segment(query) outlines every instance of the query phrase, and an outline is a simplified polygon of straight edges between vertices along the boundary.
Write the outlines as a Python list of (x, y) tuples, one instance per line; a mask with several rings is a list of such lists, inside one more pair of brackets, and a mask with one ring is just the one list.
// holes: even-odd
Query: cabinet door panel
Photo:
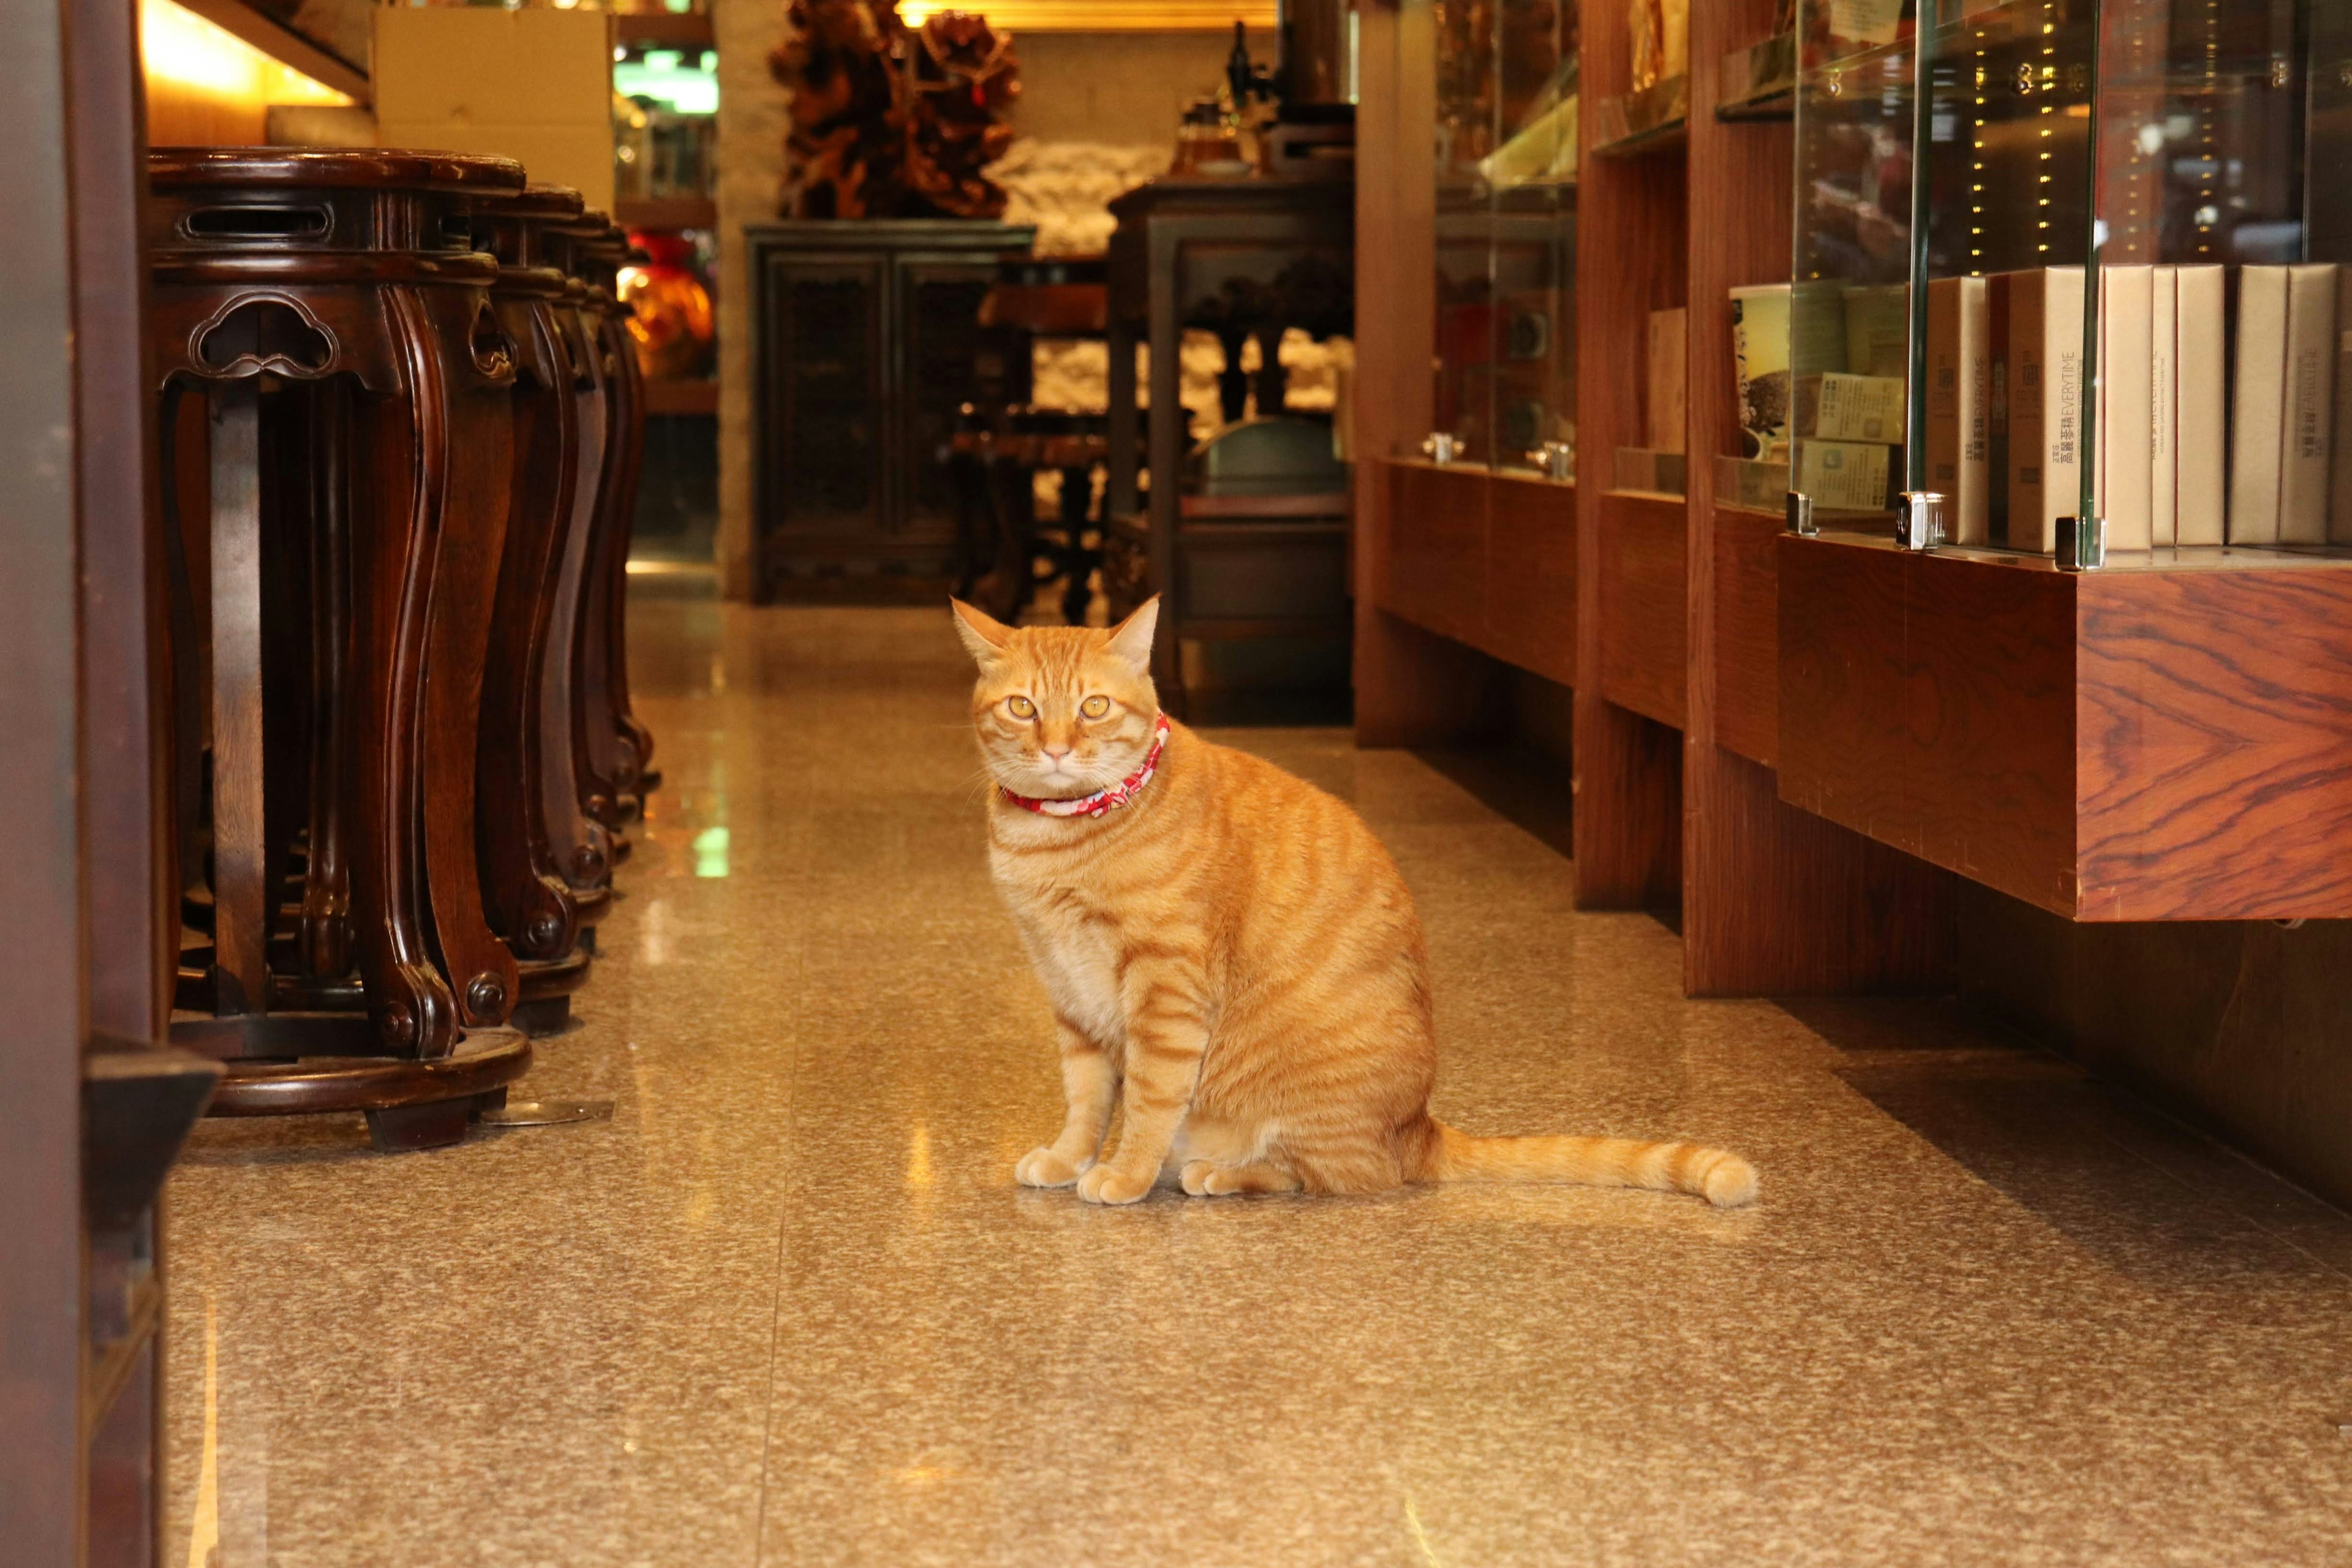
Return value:
[(761, 441), (763, 447), (761, 521), (765, 532), (877, 535), (883, 530), (887, 500), (884, 372), (885, 262), (874, 257), (820, 261), (779, 256), (771, 258), (761, 280), (770, 342), (765, 347)]
[(945, 453), (961, 405), (974, 395), (974, 366), (982, 349), (979, 307), (994, 281), (995, 264), (914, 259), (899, 263), (896, 278), (898, 343), (892, 369), (905, 378), (892, 400), (898, 422), (896, 459), (890, 467), (897, 504), (891, 509), (891, 530), (909, 540), (950, 537), (955, 508)]

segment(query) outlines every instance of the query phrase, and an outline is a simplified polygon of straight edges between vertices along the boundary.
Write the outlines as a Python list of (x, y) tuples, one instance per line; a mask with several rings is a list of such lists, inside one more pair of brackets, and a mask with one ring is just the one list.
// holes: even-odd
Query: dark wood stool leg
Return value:
[[(426, 499), (438, 488), (420, 473), (420, 390), (411, 383), (394, 395), (369, 399), (362, 405), (352, 552), (357, 584), (353, 610), (353, 675), (362, 693), (354, 736), (352, 900), (357, 954), (372, 1016), (389, 1054), (429, 1058), (447, 1055), (459, 1035), (456, 998), (435, 963), (425, 847), (424, 749), (428, 624), (440, 519)], [(406, 337), (412, 330), (395, 317), (387, 329)]]
[(349, 751), (350, 521), (347, 503), (352, 404), (349, 381), (337, 376), (315, 386), (311, 395), (310, 537), (311, 591), (310, 611), (311, 697), (307, 864), (298, 935), (301, 973), (316, 979), (339, 979), (350, 973), (354, 961), (350, 920), (350, 879), (346, 835)]
[(211, 691), (212, 817), (215, 1009), (223, 1016), (268, 1011), (268, 934), (277, 898), (265, 821), (263, 770), (260, 392), (257, 377), (215, 383), (210, 392), (212, 688)]
[(575, 692), (580, 708), (574, 731), (582, 740), (582, 772), (591, 796), (614, 800), (623, 818), (635, 817), (641, 809), (640, 778), (642, 728), (626, 710), (625, 606), (626, 565), (644, 446), (635, 351), (615, 314), (602, 317), (596, 331), (606, 395), (607, 428), (606, 452), (593, 522), (581, 625)]
[(488, 929), (477, 873), (475, 793), (478, 721), (489, 616), (506, 526), (510, 468), (513, 359), (486, 302), (454, 290), (402, 290), (390, 295), (391, 314), (417, 400), (416, 506), (420, 533), (431, 535), (437, 550), (429, 604), (420, 764), (425, 812), (424, 844), (435, 930), (466, 1027), (503, 1025), (519, 994), (514, 957)]
[(549, 794), (541, 787), (545, 669), (560, 570), (562, 526), (569, 518), (576, 462), (576, 412), (555, 316), (543, 300), (509, 302), (502, 315), (520, 358), (508, 489), (511, 507), (497, 592), (479, 732), (478, 817), (483, 883), (493, 926), (519, 957), (551, 961), (571, 951), (579, 934), (579, 908), (549, 824)]
[(373, 1146), (379, 1152), (414, 1152), (461, 1143), (478, 1114), (471, 1100), (463, 1099), (368, 1110), (365, 1113)]
[(575, 690), (580, 632), (595, 507), (603, 477), (609, 424), (601, 358), (581, 310), (566, 305), (558, 313), (572, 362), (573, 396), (580, 438), (575, 453), (570, 512), (562, 535), (561, 564), (549, 633), (544, 706), (541, 714), (544, 764), (542, 770), (551, 833), (569, 882), (576, 890), (601, 887), (608, 879), (612, 855), (605, 829), (622, 821), (621, 802), (594, 789), (583, 771)]
[(605, 394), (605, 441), (603, 463), (589, 513), (579, 613), (572, 652), (572, 684), (575, 767), (587, 802), (611, 802), (608, 825), (616, 826), (639, 814), (633, 742), (619, 727), (610, 689), (610, 626), (608, 600), (617, 592), (612, 578), (611, 549), (616, 537), (625, 538), (617, 508), (628, 465), (625, 404), (617, 375), (618, 360), (602, 335), (593, 343), (602, 369), (600, 383)]

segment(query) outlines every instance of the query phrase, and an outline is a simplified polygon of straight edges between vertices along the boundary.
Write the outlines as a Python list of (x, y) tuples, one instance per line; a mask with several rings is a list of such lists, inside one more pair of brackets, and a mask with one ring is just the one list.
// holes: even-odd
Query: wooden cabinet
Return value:
[(1381, 514), (1389, 526), (1373, 596), (1380, 610), (1561, 685), (1572, 685), (1576, 669), (1577, 552), (1576, 488), (1531, 475), (1489, 471), (1482, 467), (1401, 460), (1380, 461), (1375, 468), (1386, 492)]
[(2352, 773), (2352, 740), (2338, 718), (2352, 699), (2352, 573), (2316, 556), (2181, 551), (2165, 565), (2067, 574), (2040, 556), (1968, 552), (1915, 554), (1862, 534), (1780, 541), (1780, 790), (1784, 799), (2038, 907), (2083, 921), (2352, 917), (2352, 799), (2337, 782)]
[(977, 312), (1003, 258), (1028, 250), (1034, 230), (1009, 225), (923, 220), (786, 222), (750, 227), (753, 339), (759, 356), (753, 396), (758, 588), (762, 598), (888, 592), (893, 578), (907, 591), (950, 576), (954, 510), (940, 457), (961, 405), (988, 383), (1008, 402), (1026, 397), (1026, 365), (990, 365)]

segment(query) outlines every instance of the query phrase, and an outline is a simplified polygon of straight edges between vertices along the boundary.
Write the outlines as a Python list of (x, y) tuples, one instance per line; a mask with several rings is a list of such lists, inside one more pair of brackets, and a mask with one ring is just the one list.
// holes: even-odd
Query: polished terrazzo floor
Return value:
[(1428, 923), (1444, 1055), (1439, 1112), (1470, 1130), (1680, 1134), (1738, 1147), (1764, 1173), (1760, 1206), (1721, 1215), (1686, 1199), (1553, 1188), (1422, 1190), (1376, 1200), (1181, 1198), (1105, 1211), (1012, 1184), (1013, 1161), (1059, 1125), (1048, 1015), (986, 880), (961, 661), (943, 611), (744, 610), (672, 595), (637, 606), (640, 700), (667, 770), (574, 1031), (542, 1044), (530, 1089), (616, 1100), (609, 1123), (487, 1132), (454, 1151), (374, 1156), (356, 1118), (205, 1125), (173, 1183), (170, 1562), (206, 1568), (982, 1565), (2332, 1563), (2352, 1563), (2352, 1222), (2067, 1068), (1922, 1005), (1685, 1002), (1672, 932), (1645, 916), (1571, 913), (1568, 861), (1494, 810), (1475, 766), (1350, 749), (1341, 731), (1252, 731), (1239, 738), (1355, 801), (1394, 849)]

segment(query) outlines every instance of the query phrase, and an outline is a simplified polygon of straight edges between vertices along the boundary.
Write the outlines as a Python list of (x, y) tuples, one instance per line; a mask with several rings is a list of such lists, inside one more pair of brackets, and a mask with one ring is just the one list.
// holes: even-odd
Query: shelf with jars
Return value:
[(1831, 6), (1810, 7), (1799, 117), (1797, 278), (1790, 302), (1794, 490), (1811, 513), (1778, 542), (1780, 788), (1785, 799), (2042, 908), (2084, 921), (2352, 916), (2352, 377), (2338, 373), (2351, 312), (2352, 16), (2313, 0), (2021, 0), (1988, 6), (1931, 3), (1859, 39), (1830, 35)]

